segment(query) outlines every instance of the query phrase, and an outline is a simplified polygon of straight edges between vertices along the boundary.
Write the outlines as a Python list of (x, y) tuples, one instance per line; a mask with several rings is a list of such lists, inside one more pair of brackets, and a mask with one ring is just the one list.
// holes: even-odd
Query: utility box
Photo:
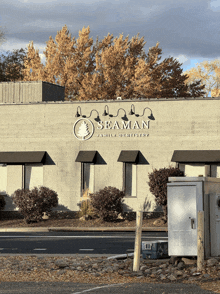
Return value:
[(167, 198), (168, 220), (168, 256), (197, 256), (197, 225), (198, 211), (204, 211), (204, 240), (205, 260), (209, 257), (216, 257), (220, 256), (220, 178), (204, 177), (169, 177), (167, 187)]
[(163, 240), (158, 240), (156, 241), (142, 241), (142, 255), (143, 259), (149, 258), (150, 259), (154, 259), (167, 258), (168, 256), (168, 242)]

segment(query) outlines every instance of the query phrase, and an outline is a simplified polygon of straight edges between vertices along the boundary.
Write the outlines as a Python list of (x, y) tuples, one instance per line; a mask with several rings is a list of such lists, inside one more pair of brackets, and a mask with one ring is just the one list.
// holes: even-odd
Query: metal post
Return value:
[(135, 245), (134, 256), (133, 267), (133, 271), (138, 271), (139, 269), (140, 263), (141, 245), (141, 240), (142, 226), (143, 212), (141, 211), (137, 211), (136, 214), (136, 228)]
[(204, 211), (198, 211), (198, 219), (197, 236), (197, 271), (201, 271), (203, 269), (204, 261)]

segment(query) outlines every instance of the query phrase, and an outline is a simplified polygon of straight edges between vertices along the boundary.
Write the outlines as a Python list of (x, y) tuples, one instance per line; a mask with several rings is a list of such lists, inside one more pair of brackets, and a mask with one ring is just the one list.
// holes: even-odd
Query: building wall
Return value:
[[(126, 209), (134, 210), (145, 207), (146, 211), (155, 211), (156, 203), (148, 188), (148, 173), (152, 172), (153, 168), (161, 168), (176, 165), (170, 161), (174, 150), (220, 150), (220, 115), (219, 111), (220, 99), (214, 98), (197, 100), (190, 99), (126, 100), (119, 101), (81, 102), (68, 102), (52, 103), (48, 102), (21, 104), (0, 104), (0, 151), (47, 151), (47, 158), (46, 163), (43, 167), (43, 184), (57, 192), (59, 197), (59, 210), (78, 210), (77, 204), (80, 200), (81, 184), (81, 162), (75, 162), (79, 150), (97, 150), (101, 158), (100, 164), (94, 165), (94, 175), (95, 179), (94, 190), (96, 191), (107, 186), (112, 186), (122, 189), (123, 179), (123, 163), (117, 161), (121, 150), (140, 150), (142, 157), (142, 164), (137, 164), (137, 197), (125, 198)], [(94, 124), (94, 134), (89, 140), (78, 140), (73, 133), (73, 125), (83, 116), (75, 117), (78, 105), (80, 106), (82, 115), (91, 116), (89, 120)], [(115, 120), (121, 128), (121, 118), (124, 114), (123, 108), (126, 112), (127, 117), (131, 122), (131, 128), (137, 120), (140, 127), (143, 119), (147, 125), (149, 120), (149, 129), (117, 129)], [(94, 120), (98, 113), (101, 120), (111, 122), (111, 128), (115, 123), (115, 129), (97, 129), (101, 126)], [(106, 104), (114, 117), (102, 116)], [(132, 103), (135, 108), (135, 112), (139, 117), (129, 114)], [(14, 178), (14, 172), (10, 166), (8, 174), (12, 173)], [(149, 119), (151, 110), (155, 120)], [(7, 205), (6, 210), (12, 210), (13, 206)], [(151, 108), (145, 110), (144, 117), (141, 116), (145, 107)], [(9, 192), (16, 187), (12, 186), (7, 188)], [(20, 177), (20, 173), (16, 174)]]
[(52, 101), (60, 101), (64, 100), (65, 94), (63, 86), (41, 81), (28, 81), (24, 82), (0, 82), (0, 103), (24, 103), (31, 102)]

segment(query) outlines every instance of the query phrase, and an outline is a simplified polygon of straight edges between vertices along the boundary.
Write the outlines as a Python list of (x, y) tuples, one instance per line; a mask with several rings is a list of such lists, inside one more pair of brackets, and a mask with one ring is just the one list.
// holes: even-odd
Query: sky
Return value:
[(204, 60), (211, 60), (220, 58), (220, 0), (105, 0), (0, 0), (0, 23), (1, 29), (5, 32), (6, 42), (0, 45), (0, 51), (4, 52), (8, 50), (18, 49), (27, 47), (29, 42), (33, 40), (35, 48), (39, 50), (42, 61), (45, 61), (43, 52), (50, 35), (55, 39), (56, 34), (65, 24), (73, 37), (78, 38), (78, 32), (84, 27), (90, 26), (91, 31), (90, 36), (95, 42), (97, 35), (100, 41), (109, 33), (116, 37), (122, 34), (125, 38), (128, 34), (130, 39), (138, 34), (143, 37), (146, 43), (145, 48), (147, 54), (149, 47), (155, 46), (158, 41), (162, 50), (162, 59), (171, 56), (179, 60), (182, 65), (183, 71), (188, 70)]

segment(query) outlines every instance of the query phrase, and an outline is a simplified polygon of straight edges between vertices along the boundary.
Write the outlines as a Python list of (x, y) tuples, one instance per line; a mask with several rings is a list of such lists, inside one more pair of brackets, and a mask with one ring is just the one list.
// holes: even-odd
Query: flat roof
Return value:
[(9, 102), (0, 103), (0, 106), (5, 105), (24, 105), (43, 104), (72, 104), (95, 103), (122, 103), (129, 102), (133, 103), (140, 102), (149, 102), (168, 101), (187, 101), (206, 100), (220, 100), (220, 97), (200, 97), (196, 98), (192, 97), (181, 97), (179, 98), (147, 98), (131, 99), (127, 99), (119, 100), (115, 99), (107, 100), (91, 100), (81, 101), (77, 100), (73, 101), (44, 101), (38, 102), (12, 103), (14, 102), (8, 103)]
[(49, 84), (55, 86), (61, 87), (63, 88), (65, 87), (58, 84), (51, 83), (46, 81), (7, 81), (5, 82), (0, 82), (0, 84), (17, 84), (21, 83), (25, 84), (34, 83), (42, 83)]

